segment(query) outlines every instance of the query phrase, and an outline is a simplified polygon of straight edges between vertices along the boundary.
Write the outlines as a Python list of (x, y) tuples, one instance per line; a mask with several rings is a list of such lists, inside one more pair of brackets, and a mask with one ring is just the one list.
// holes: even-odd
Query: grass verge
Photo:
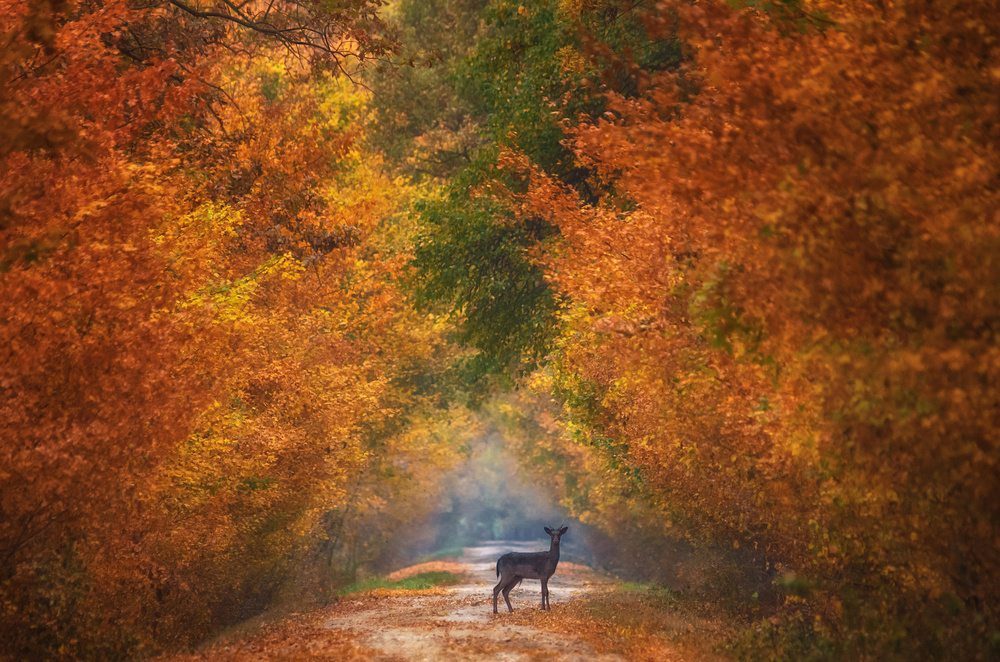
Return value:
[(425, 590), (440, 586), (454, 585), (462, 582), (462, 576), (451, 572), (439, 571), (435, 572), (426, 572), (407, 578), (394, 581), (384, 577), (375, 577), (350, 584), (340, 589), (337, 594), (341, 596), (353, 594), (370, 592), (381, 589), (386, 590), (399, 590), (406, 591)]

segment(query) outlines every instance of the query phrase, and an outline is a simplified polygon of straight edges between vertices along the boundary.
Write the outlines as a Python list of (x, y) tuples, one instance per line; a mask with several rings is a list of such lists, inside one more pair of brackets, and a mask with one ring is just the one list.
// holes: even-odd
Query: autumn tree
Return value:
[[(437, 326), (407, 310), (395, 285), (408, 232), (396, 223), (407, 188), (382, 174), (376, 158), (354, 147), (364, 96), (346, 82), (353, 62), (389, 56), (396, 46), (375, 13), (378, 3), (212, 6), (189, 3), (16, 3), (0, 19), (5, 48), (0, 58), (0, 265), (3, 449), (0, 459), (0, 590), (3, 654), (23, 659), (127, 658), (194, 641), (269, 604), (294, 559), (307, 561), (325, 538), (324, 513), (380, 502), (387, 517), (404, 517), (390, 497), (427, 488), (428, 473), (452, 456), (448, 442), (416, 444), (405, 422), (434, 427), (441, 397), (416, 377), (435, 370)], [(349, 552), (365, 563), (378, 552), (376, 539), (368, 552)], [(357, 521), (348, 521), (346, 533), (357, 539)], [(334, 545), (337, 563), (348, 552)]]
[[(478, 31), (450, 44), (437, 83), (424, 89), (434, 95), (444, 86), (461, 121), (448, 136), (410, 122), (417, 143), (432, 145), (446, 139), (462, 143), (460, 167), (439, 170), (438, 175), (448, 175), (439, 194), (421, 202), (417, 209), (423, 230), (416, 243), (412, 279), (418, 304), (447, 311), (460, 325), (457, 340), (478, 350), (457, 368), (477, 400), (497, 382), (509, 385), (544, 360), (558, 331), (559, 296), (544, 279), (530, 257), (545, 246), (557, 230), (542, 217), (517, 217), (504, 199), (489, 193), (494, 188), (519, 190), (525, 183), (495, 166), (500, 150), (513, 147), (531, 156), (534, 163), (587, 198), (596, 200), (601, 195), (591, 174), (563, 143), (566, 134), (556, 111), (560, 106), (590, 116), (600, 116), (604, 101), (586, 92), (585, 75), (600, 70), (579, 53), (587, 34), (598, 34), (607, 46), (608, 62), (627, 50), (654, 71), (668, 66), (680, 56), (675, 42), (651, 43), (633, 14), (592, 14), (582, 18), (589, 32), (582, 32), (557, 1), (526, 5), (494, 1), (481, 6)], [(389, 103), (377, 116), (392, 131), (403, 131), (396, 120), (409, 112)], [(422, 79), (413, 78), (396, 87), (391, 79), (380, 81), (389, 91), (405, 89), (410, 96)], [(450, 3), (447, 14), (469, 13), (467, 3)], [(635, 87), (623, 71), (619, 81), (627, 91)], [(439, 84), (443, 75), (451, 86)]]
[(976, 3), (863, 5), (834, 3), (729, 6), (719, 3), (665, 3), (642, 15), (651, 39), (682, 38), (689, 59), (680, 69), (655, 72), (624, 59), (640, 90), (632, 97), (597, 78), (595, 91), (607, 99), (607, 113), (569, 129), (578, 160), (610, 184), (598, 203), (584, 198), (520, 155), (505, 157), (504, 166), (533, 180), (529, 194), (509, 193), (522, 204), (521, 217), (541, 217), (559, 229), (560, 244), (537, 258), (549, 281), (572, 300), (564, 316), (568, 331), (554, 360), (550, 386), (563, 394), (572, 421), (611, 441), (606, 454), (633, 467), (669, 502), (694, 515), (705, 536), (755, 548), (766, 568), (782, 563), (787, 591), (798, 598), (818, 590), (804, 608), (807, 637), (832, 639), (841, 655), (855, 657), (876, 649), (915, 659), (928, 649), (955, 656), (987, 657), (996, 619), (995, 480), (994, 259), (997, 208), (995, 111), (996, 23), (993, 13)]

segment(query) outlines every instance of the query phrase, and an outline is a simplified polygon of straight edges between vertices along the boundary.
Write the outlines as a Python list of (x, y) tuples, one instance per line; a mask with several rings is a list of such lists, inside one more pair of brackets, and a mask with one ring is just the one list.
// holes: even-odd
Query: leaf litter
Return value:
[(226, 641), (196, 653), (170, 658), (170, 662), (217, 659), (226, 662), (317, 660), (371, 660), (375, 662), (435, 662), (555, 660), (569, 662), (621, 662), (639, 660), (711, 661), (721, 659), (702, 647), (688, 645), (677, 638), (689, 638), (694, 626), (688, 617), (670, 615), (677, 622), (667, 630), (657, 625), (618, 623), (616, 612), (632, 610), (629, 605), (612, 603), (610, 614), (592, 606), (614, 593), (615, 581), (579, 564), (562, 563), (549, 583), (552, 597), (551, 612), (540, 609), (540, 585), (536, 582), (525, 582), (510, 594), (516, 612), (508, 614), (501, 597), (498, 614), (493, 614), (492, 599), (495, 569), (492, 563), (469, 563), (464, 556), (459, 562), (432, 562), (404, 568), (388, 577), (398, 579), (434, 571), (452, 572), (466, 577), (463, 584), (416, 591), (379, 589), (342, 598), (333, 604), (305, 615), (296, 615), (238, 641)]

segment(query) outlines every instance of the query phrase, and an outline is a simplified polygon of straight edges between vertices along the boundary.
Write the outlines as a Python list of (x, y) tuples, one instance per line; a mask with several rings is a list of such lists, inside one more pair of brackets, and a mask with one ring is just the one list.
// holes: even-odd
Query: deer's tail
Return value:
[(498, 579), (500, 575), (500, 560), (498, 559), (496, 566), (496, 572)]

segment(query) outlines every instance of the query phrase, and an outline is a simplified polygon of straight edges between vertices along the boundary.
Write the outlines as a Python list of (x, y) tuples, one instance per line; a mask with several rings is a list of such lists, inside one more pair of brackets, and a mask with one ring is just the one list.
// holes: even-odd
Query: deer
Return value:
[(515, 552), (506, 553), (497, 560), (496, 569), (499, 582), (494, 589), (494, 614), (498, 613), (498, 597), (501, 591), (510, 612), (514, 611), (509, 598), (509, 592), (524, 579), (537, 579), (541, 580), (542, 600), (542, 608), (550, 610), (547, 582), (554, 573), (558, 564), (560, 552), (560, 539), (567, 531), (569, 527), (554, 530), (544, 526), (545, 531), (551, 538), (550, 549), (546, 552), (525, 553)]

